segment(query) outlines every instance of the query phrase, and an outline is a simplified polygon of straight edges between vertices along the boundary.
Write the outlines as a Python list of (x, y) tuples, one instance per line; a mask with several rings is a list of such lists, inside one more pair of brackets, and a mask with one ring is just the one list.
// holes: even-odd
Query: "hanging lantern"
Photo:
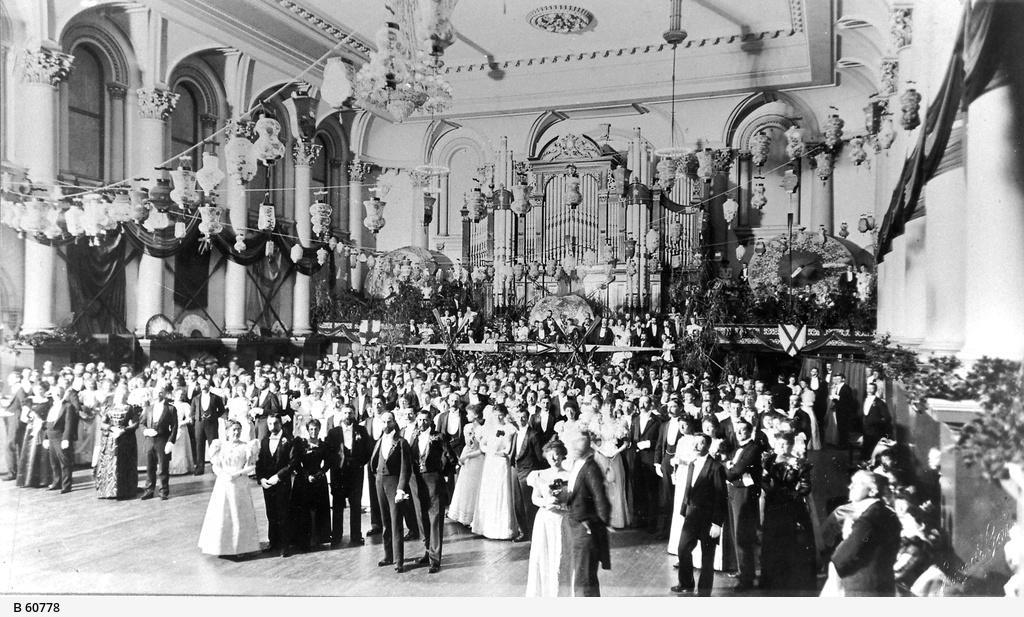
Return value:
[(268, 231), (274, 229), (276, 225), (276, 208), (269, 200), (269, 193), (267, 193), (258, 208), (257, 228), (261, 231)]
[(204, 239), (208, 239), (213, 235), (219, 234), (223, 229), (223, 225), (221, 219), (223, 212), (223, 208), (216, 206), (206, 205), (198, 208), (201, 220), (198, 226), (199, 231), (204, 235)]
[[(105, 206), (100, 198), (95, 194), (90, 193), (83, 196), (82, 203), (83, 215), (81, 220), (84, 234), (94, 238), (102, 233), (101, 220), (104, 216), (103, 210)], [(27, 226), (27, 224), (22, 224), (29, 233), (33, 233)]]
[(847, 222), (843, 221), (839, 231), (836, 235), (843, 239), (847, 238), (850, 234)]
[(751, 206), (761, 211), (767, 203), (766, 190), (765, 182), (763, 177), (759, 176), (754, 180), (752, 189)]
[(24, 203), (4, 198), (0, 200), (0, 220), (9, 227), (19, 232), (23, 232), (22, 225), (22, 220), (25, 215), (26, 209)]
[(367, 257), (366, 262), (366, 266), (371, 269), (372, 269), (377, 262), (377, 261), (376, 257), (372, 254), (368, 254)]
[(367, 263), (368, 258), (366, 253), (360, 252), (357, 259), (359, 263)]
[(544, 274), (549, 277), (553, 277), (557, 275), (559, 267), (559, 263), (554, 259), (549, 259), (545, 265)]
[(862, 233), (866, 233), (872, 231), (875, 227), (875, 220), (873, 215), (867, 214), (862, 214), (858, 222), (858, 231)]
[(823, 129), (824, 143), (827, 149), (834, 152), (838, 149), (842, 142), (843, 128), (845, 124), (844, 120), (836, 113), (832, 113), (826, 119), (825, 124)]
[(199, 197), (195, 190), (196, 182), (196, 177), (191, 165), (191, 157), (183, 154), (179, 159), (179, 166), (170, 172), (173, 182), (173, 188), (170, 194), (171, 199), (178, 204), (180, 208), (185, 209), (199, 200)]
[(535, 280), (540, 277), (541, 273), (541, 265), (537, 262), (532, 262), (529, 266), (527, 270), (527, 275), (531, 280)]
[(152, 210), (149, 215), (144, 221), (143, 226), (146, 230), (152, 233), (165, 229), (173, 224), (172, 223), (167, 213), (155, 210)]
[(597, 265), (598, 261), (598, 256), (596, 251), (592, 248), (588, 248), (583, 254), (582, 260), (582, 264), (587, 267), (593, 267)]
[(783, 175), (783, 179), (780, 185), (785, 191), (792, 194), (796, 191), (799, 185), (799, 178), (796, 174), (793, 169), (787, 169)]
[(709, 148), (698, 150), (695, 154), (698, 165), (696, 173), (697, 177), (701, 179), (706, 183), (710, 183), (714, 174), (714, 163), (713, 150)]
[(363, 221), (364, 226), (375, 235), (385, 226), (386, 222), (383, 216), (383, 210), (386, 204), (376, 196), (371, 199), (363, 202), (364, 208), (366, 215)]
[(644, 238), (645, 250), (648, 255), (656, 255), (660, 247), (660, 235), (656, 229), (652, 227), (646, 233)]
[(738, 261), (742, 261), (746, 254), (746, 247), (742, 244), (738, 244), (735, 250), (735, 254)]
[(175, 238), (179, 239), (183, 239), (187, 235), (187, 231), (186, 224), (181, 221), (177, 221), (174, 226), (174, 234)]
[(676, 170), (677, 164), (674, 158), (663, 157), (659, 161), (656, 168), (657, 170), (658, 182), (664, 191), (671, 191), (675, 184), (676, 180)]
[(859, 166), (866, 161), (868, 154), (865, 148), (865, 141), (863, 137), (859, 136), (855, 136), (850, 139), (849, 146), (848, 158), (855, 166)]
[[(243, 253), (246, 249), (246, 244), (243, 236), (239, 234), (236, 238), (235, 242), (233, 246), (234, 250), (238, 253)], [(273, 250), (273, 242), (267, 240), (266, 245), (266, 251), (267, 257), (271, 257)]]
[(170, 179), (167, 174), (168, 169), (164, 167), (154, 169), (157, 173), (157, 177), (155, 185), (149, 190), (149, 205), (158, 212), (164, 213), (172, 207), (174, 203), (171, 197), (172, 188)]
[(316, 251), (317, 260), (318, 264), (322, 266), (326, 264), (329, 254), (328, 250), (322, 246)]
[(147, 206), (148, 196), (148, 190), (144, 187), (138, 178), (133, 183), (133, 187), (129, 193), (129, 197), (131, 205), (131, 219), (138, 224), (142, 224), (149, 215), (149, 207)]
[(224, 172), (220, 168), (219, 159), (216, 154), (208, 153), (203, 153), (202, 158), (202, 167), (196, 172), (195, 177), (198, 184), (205, 193), (209, 194), (215, 191), (225, 176)]
[(816, 172), (819, 179), (824, 183), (832, 176), (833, 168), (833, 158), (831, 153), (826, 151), (817, 153), (814, 157), (816, 164)]
[(242, 183), (250, 181), (258, 171), (258, 160), (255, 144), (248, 138), (249, 124), (244, 122), (232, 125), (233, 136), (225, 144), (226, 166), (229, 173)]
[(318, 193), (317, 201), (312, 204), (309, 209), (312, 226), (312, 233), (316, 236), (321, 237), (327, 234), (330, 228), (332, 210), (331, 206), (324, 202), (322, 196), (326, 192), (322, 191)]
[(494, 199), (495, 208), (499, 210), (508, 210), (510, 209), (513, 196), (512, 192), (505, 188), (504, 184), (499, 184), (498, 188), (494, 193)]
[(110, 217), (115, 224), (120, 224), (132, 219), (133, 215), (133, 207), (128, 193), (124, 191), (118, 191), (109, 205), (107, 211)]
[(583, 202), (583, 196), (580, 189), (581, 185), (581, 179), (577, 176), (571, 176), (567, 179), (564, 194), (564, 200), (571, 210), (575, 210)]
[(355, 269), (359, 264), (360, 262), (359, 257), (361, 256), (354, 253), (349, 253), (349, 261), (350, 269)]
[(352, 82), (353, 72), (353, 66), (346, 62), (340, 57), (332, 57), (327, 60), (323, 72), (323, 81), (320, 91), (321, 99), (334, 109), (341, 110), (353, 95), (353, 86)]
[(901, 110), (901, 117), (900, 121), (902, 128), (909, 131), (920, 125), (920, 118), (919, 114), (922, 97), (914, 88), (909, 88), (900, 96)]
[(631, 236), (625, 240), (626, 248), (626, 259), (632, 259), (636, 254), (637, 240)]
[(761, 256), (765, 254), (767, 249), (765, 244), (762, 239), (758, 239), (755, 244), (754, 251), (756, 255)]
[(739, 209), (739, 203), (730, 197), (723, 204), (723, 215), (728, 225), (731, 225), (735, 219)]
[(536, 183), (532, 183), (531, 186), (531, 190), (529, 196), (529, 201), (532, 207), (539, 208), (543, 206), (545, 202), (545, 192), (544, 188)]
[(521, 182), (513, 185), (511, 190), (512, 194), (512, 201), (510, 205), (511, 210), (517, 215), (521, 216), (527, 214), (532, 208), (530, 197), (531, 195), (531, 187), (524, 182)]
[(60, 238), (64, 234), (64, 230), (61, 226), (63, 219), (63, 211), (58, 202), (49, 205), (46, 215), (46, 225), (43, 231), (43, 235), (52, 240)]
[(876, 149), (889, 149), (895, 140), (897, 135), (890, 117), (888, 115), (883, 118), (880, 129), (876, 137)]
[(77, 237), (83, 235), (85, 232), (83, 221), (85, 215), (84, 210), (80, 207), (72, 205), (65, 214), (65, 224), (69, 235)]
[(751, 160), (754, 165), (760, 168), (766, 163), (770, 151), (771, 137), (764, 131), (760, 131), (751, 137), (749, 142), (751, 155)]
[(281, 125), (277, 120), (264, 115), (256, 121), (254, 130), (257, 135), (254, 145), (256, 158), (261, 161), (267, 166), (271, 166), (284, 157), (286, 150), (284, 144), (280, 141)]
[(297, 242), (298, 243), (293, 244), (289, 252), (289, 258), (293, 263), (297, 263), (303, 259), (304, 253), (303, 248), (301, 244)]
[(795, 159), (804, 155), (805, 151), (805, 145), (803, 141), (803, 131), (797, 125), (793, 125), (783, 133), (787, 140), (786, 152), (791, 159)]

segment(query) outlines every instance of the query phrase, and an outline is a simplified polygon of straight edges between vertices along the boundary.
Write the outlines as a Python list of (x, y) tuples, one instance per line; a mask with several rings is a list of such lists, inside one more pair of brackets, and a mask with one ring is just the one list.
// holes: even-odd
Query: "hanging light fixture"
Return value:
[(822, 151), (815, 155), (814, 158), (816, 165), (816, 173), (818, 177), (822, 182), (826, 182), (832, 176), (833, 170), (833, 155), (827, 151)]
[(230, 174), (236, 177), (242, 183), (250, 181), (258, 171), (257, 165), (258, 161), (255, 144), (250, 139), (253, 123), (246, 121), (230, 121), (228, 125), (228, 134), (231, 135), (225, 147), (226, 161), (226, 167)]
[(205, 194), (208, 195), (217, 190), (219, 185), (224, 178), (225, 174), (220, 168), (219, 159), (216, 154), (210, 153), (203, 153), (202, 158), (202, 167), (196, 172), (195, 177), (196, 181)]
[(313, 235), (321, 238), (329, 233), (331, 221), (332, 207), (323, 200), (328, 191), (324, 190), (316, 191), (317, 199), (309, 208), (309, 212), (312, 225), (312, 231)]
[(354, 92), (352, 83), (353, 73), (353, 66), (340, 57), (331, 57), (326, 62), (323, 74), (323, 81), (320, 91), (320, 98), (335, 110), (340, 110), (350, 102)]
[(276, 224), (276, 207), (270, 200), (270, 193), (266, 192), (263, 199), (258, 208), (257, 228), (261, 231), (269, 231), (275, 228)]
[(750, 138), (749, 143), (752, 163), (760, 169), (767, 161), (770, 152), (771, 138), (766, 131), (761, 130)]
[(751, 206), (761, 211), (767, 203), (765, 179), (763, 176), (757, 176), (754, 180), (752, 188), (751, 202)]
[(287, 99), (283, 103), (289, 115), (290, 125), (293, 136), (297, 139), (307, 142), (312, 142), (316, 133), (317, 120), (318, 100), (310, 95), (311, 85), (305, 82), (298, 82)]
[(266, 166), (272, 166), (284, 157), (286, 150), (284, 144), (280, 141), (281, 125), (271, 114), (269, 109), (266, 105), (262, 105), (258, 113), (263, 115), (255, 123), (253, 130), (257, 136), (254, 145), (256, 158)]
[(848, 159), (856, 166), (858, 166), (865, 162), (868, 156), (868, 152), (865, 148), (865, 139), (861, 136), (855, 136), (850, 139), (848, 144), (849, 146)]
[(476, 186), (471, 189), (464, 197), (465, 205), (469, 217), (474, 223), (478, 223), (486, 217), (487, 213), (482, 188), (478, 181)]
[(794, 124), (785, 131), (784, 135), (787, 140), (786, 153), (792, 159), (796, 159), (802, 157), (805, 152), (805, 145), (803, 139), (803, 132), (801, 128)]
[(723, 204), (723, 214), (728, 226), (731, 226), (739, 210), (739, 205), (737, 201), (730, 196)]
[(116, 224), (124, 223), (132, 219), (132, 204), (127, 191), (121, 190), (116, 192), (112, 201), (108, 207), (108, 213), (113, 222)]
[(173, 207), (174, 203), (171, 197), (172, 188), (167, 167), (159, 167), (155, 169), (157, 176), (156, 183), (149, 191), (149, 205), (158, 212), (163, 213)]
[(179, 157), (179, 166), (169, 172), (173, 181), (173, 188), (170, 194), (170, 198), (182, 209), (187, 209), (199, 201), (199, 197), (195, 190), (197, 180), (195, 172), (192, 170), (191, 157), (187, 155), (183, 155)]
[(199, 214), (201, 219), (197, 229), (204, 235), (204, 240), (209, 241), (213, 235), (219, 234), (223, 229), (222, 217), (223, 213), (223, 208), (213, 205), (203, 205), (198, 208)]
[(386, 222), (383, 216), (383, 210), (386, 205), (378, 196), (374, 195), (371, 199), (363, 202), (363, 204), (366, 215), (363, 221), (364, 226), (375, 235), (384, 227)]
[[(900, 97), (901, 111), (900, 125), (906, 130), (912, 130), (920, 125), (920, 118), (919, 113), (922, 97), (918, 91), (912, 87), (908, 87)], [(908, 80), (907, 85), (915, 83)]]
[(758, 239), (755, 244), (754, 251), (756, 255), (761, 256), (765, 254), (767, 249), (763, 239)]

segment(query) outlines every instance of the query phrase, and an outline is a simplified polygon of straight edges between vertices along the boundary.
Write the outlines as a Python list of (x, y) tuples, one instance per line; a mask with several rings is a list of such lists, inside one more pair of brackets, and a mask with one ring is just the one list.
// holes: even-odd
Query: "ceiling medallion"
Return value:
[(527, 14), (527, 22), (536, 28), (555, 34), (571, 34), (580, 32), (587, 28), (593, 20), (593, 13), (581, 7), (570, 5), (549, 5), (535, 8)]

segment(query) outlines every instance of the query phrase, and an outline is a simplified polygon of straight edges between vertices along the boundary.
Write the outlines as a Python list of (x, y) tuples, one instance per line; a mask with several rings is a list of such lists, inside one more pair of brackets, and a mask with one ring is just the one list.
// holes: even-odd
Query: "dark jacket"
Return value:
[(878, 501), (863, 512), (854, 523), (850, 535), (839, 543), (832, 556), (832, 562), (842, 581), (842, 587), (846, 595), (893, 596), (895, 592), (895, 581), (894, 564), (900, 548), (900, 524), (896, 514), (882, 503)]
[[(383, 438), (378, 440), (372, 453), (369, 463), (370, 467), (378, 477), (382, 475), (387, 476), (398, 476), (397, 488), (407, 492), (411, 473), (412, 457), (409, 444), (401, 436), (396, 436), (394, 443), (387, 452), (382, 452)], [(378, 472), (378, 467), (382, 456), (384, 460), (384, 472)]]
[(726, 467), (725, 474), (727, 480), (735, 487), (744, 487), (743, 478), (744, 474), (748, 474), (753, 481), (752, 487), (759, 487), (762, 479), (762, 448), (756, 439), (751, 439), (745, 445), (740, 446), (737, 452)]
[[(720, 463), (709, 456), (701, 469), (694, 469), (694, 473), (697, 474), (679, 514), (685, 517), (688, 522), (692, 518), (703, 524), (723, 525), (727, 514), (727, 493), (724, 467)], [(681, 485), (677, 490), (684, 490)]]
[[(661, 461), (656, 457), (656, 452), (659, 441), (662, 424), (662, 416), (655, 413), (650, 413), (646, 426), (640, 426), (640, 414), (638, 413), (632, 417), (631, 422), (630, 438), (632, 447), (636, 452), (636, 457), (643, 465), (652, 465)], [(636, 451), (636, 444), (644, 441), (650, 442), (649, 448)]]
[(157, 436), (148, 439), (153, 439), (159, 441), (175, 443), (178, 424), (177, 413), (173, 405), (165, 401), (161, 401), (154, 404), (144, 415), (142, 423), (143, 428), (149, 428), (157, 430)]
[(269, 435), (263, 437), (260, 441), (260, 447), (255, 466), (255, 472), (257, 479), (268, 479), (276, 475), (281, 483), (277, 486), (287, 486), (292, 474), (294, 463), (292, 455), (292, 440), (282, 434), (276, 452), (271, 453), (269, 445), (270, 439)]
[(527, 430), (525, 439), (527, 443), (524, 450), (519, 442), (519, 435), (518, 431), (514, 434), (511, 451), (512, 455), (512, 463), (516, 470), (521, 472), (545, 469), (548, 465), (543, 456), (542, 451), (542, 445), (540, 441), (540, 435), (535, 426), (529, 425)]
[(211, 392), (210, 397), (209, 408), (203, 409), (201, 404), (202, 398), (202, 392), (197, 392), (191, 403), (191, 415), (194, 422), (215, 420), (223, 415), (226, 411), (221, 397)]
[(420, 452), (420, 439), (421, 431), (416, 431), (409, 446), (413, 471), (418, 474), (429, 473), (443, 473), (452, 458), (450, 450), (439, 432), (433, 429), (430, 433), (425, 452)]
[(46, 431), (52, 436), (59, 434), (61, 439), (73, 442), (77, 441), (79, 413), (81, 406), (76, 393), (71, 390), (61, 403), (61, 410), (54, 422), (46, 424)]
[(610, 551), (607, 527), (610, 517), (610, 506), (605, 487), (605, 478), (598, 464), (591, 456), (582, 466), (576, 478), (575, 485), (570, 488), (571, 492), (567, 502), (569, 516), (575, 523), (585, 523), (590, 531), (603, 569), (610, 569)]
[(861, 418), (863, 434), (867, 437), (889, 437), (892, 433), (892, 418), (887, 403), (876, 396), (867, 413)]
[(343, 427), (339, 426), (330, 429), (325, 436), (324, 441), (327, 452), (327, 465), (331, 473), (331, 488), (336, 491), (342, 489), (346, 475), (353, 473), (362, 473), (362, 469), (369, 461), (373, 448), (373, 443), (366, 430), (361, 424), (353, 423), (352, 428), (352, 443), (351, 448), (345, 448)]

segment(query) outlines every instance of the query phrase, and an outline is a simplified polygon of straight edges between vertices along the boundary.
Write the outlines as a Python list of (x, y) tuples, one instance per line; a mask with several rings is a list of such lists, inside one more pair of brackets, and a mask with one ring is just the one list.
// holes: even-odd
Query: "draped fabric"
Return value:
[(71, 308), (75, 316), (77, 331), (84, 335), (99, 333), (128, 333), (124, 325), (126, 280), (124, 271), (127, 241), (124, 234), (107, 235), (107, 241), (96, 247), (81, 243), (72, 243), (67, 246), (67, 261)]
[(199, 237), (191, 234), (181, 241), (181, 250), (175, 255), (174, 298), (175, 303), (181, 306), (183, 310), (204, 309), (208, 306), (208, 282), (211, 251), (207, 250), (200, 250), (201, 244)]
[(282, 279), (286, 277), (289, 271), (287, 267), (283, 262), (285, 257), (281, 251), (277, 251), (272, 257), (255, 262), (249, 269), (251, 276), (247, 282), (245, 296), (245, 312), (247, 322), (254, 322), (258, 328), (270, 330), (279, 322), (274, 314), (281, 315), (282, 308), (280, 300), (281, 296), (274, 292), (280, 290)]

